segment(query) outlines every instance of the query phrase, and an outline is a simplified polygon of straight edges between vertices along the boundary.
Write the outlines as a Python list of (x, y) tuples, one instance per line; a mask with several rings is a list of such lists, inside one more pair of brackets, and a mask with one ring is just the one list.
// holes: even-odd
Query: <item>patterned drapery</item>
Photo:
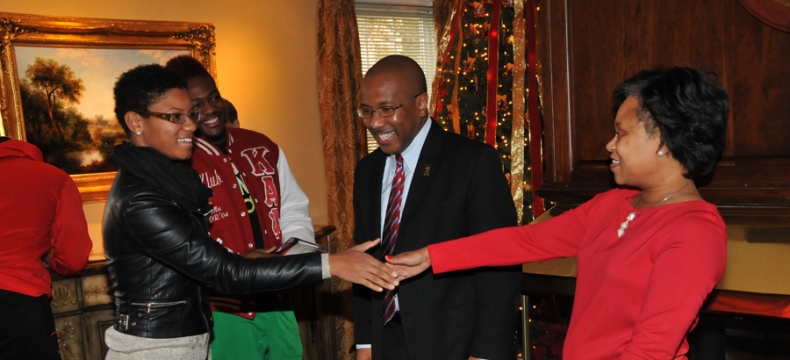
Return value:
[[(318, 90), (327, 182), (328, 210), (329, 222), (337, 227), (330, 245), (330, 251), (334, 253), (353, 246), (354, 213), (352, 200), (353, 192), (353, 173), (358, 160), (366, 154), (365, 130), (355, 114), (361, 80), (361, 59), (354, 0), (319, 0), (317, 31)], [(350, 283), (332, 278), (330, 314), (326, 314), (325, 320), (330, 322), (327, 328), (332, 329), (331, 348), (327, 350), (330, 359), (351, 359), (348, 349), (353, 345), (353, 314)]]

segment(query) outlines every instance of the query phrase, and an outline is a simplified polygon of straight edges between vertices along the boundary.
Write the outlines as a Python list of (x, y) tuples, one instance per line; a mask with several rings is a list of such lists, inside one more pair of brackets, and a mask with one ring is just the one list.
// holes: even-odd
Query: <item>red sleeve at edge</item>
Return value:
[(87, 222), (84, 214), (82, 200), (78, 190), (71, 179), (67, 179), (62, 188), (52, 228), (53, 244), (55, 251), (49, 265), (56, 272), (63, 275), (71, 275), (81, 272), (86, 266), (89, 254), (92, 248), (92, 243), (88, 233)]

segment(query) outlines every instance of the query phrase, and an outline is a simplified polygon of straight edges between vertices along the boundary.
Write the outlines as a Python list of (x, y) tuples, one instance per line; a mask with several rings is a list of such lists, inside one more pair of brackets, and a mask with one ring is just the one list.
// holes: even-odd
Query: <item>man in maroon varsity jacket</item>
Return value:
[[(189, 94), (193, 102), (193, 111), (201, 113), (201, 122), (196, 136), (190, 165), (199, 172), (201, 179), (214, 193), (209, 202), (214, 206), (210, 220), (210, 235), (230, 251), (246, 256), (255, 256), (261, 252), (281, 245), (283, 241), (293, 237), (314, 242), (314, 232), (308, 212), (308, 199), (297, 183), (280, 148), (265, 135), (240, 128), (226, 127), (227, 103), (221, 97), (214, 80), (198, 61), (188, 56), (180, 56), (169, 60), (167, 67), (179, 72), (187, 82)], [(297, 324), (287, 298), (277, 293), (231, 295), (209, 291), (215, 324), (211, 344), (212, 359), (302, 359), (302, 351)]]

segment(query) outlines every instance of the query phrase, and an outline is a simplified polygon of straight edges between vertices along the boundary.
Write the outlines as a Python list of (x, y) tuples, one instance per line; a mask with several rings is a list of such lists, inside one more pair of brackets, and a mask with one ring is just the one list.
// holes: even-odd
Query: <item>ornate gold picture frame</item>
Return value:
[(187, 54), (199, 59), (216, 79), (214, 26), (209, 23), (145, 21), (43, 16), (0, 12), (0, 117), (2, 121), (0, 135), (31, 142), (42, 148), (46, 161), (67, 171), (75, 181), (85, 202), (105, 201), (115, 174), (114, 164), (109, 158), (113, 144), (123, 140), (123, 135), (112, 112), (112, 85), (120, 74), (139, 64), (157, 62), (163, 64), (174, 55)]

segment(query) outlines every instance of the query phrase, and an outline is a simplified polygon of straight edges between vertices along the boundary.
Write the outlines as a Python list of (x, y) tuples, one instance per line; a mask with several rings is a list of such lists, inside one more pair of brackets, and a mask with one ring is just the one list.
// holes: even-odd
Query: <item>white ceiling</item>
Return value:
[(394, 5), (419, 6), (430, 7), (434, 6), (433, 5), (433, 0), (356, 0), (357, 3), (381, 4)]

